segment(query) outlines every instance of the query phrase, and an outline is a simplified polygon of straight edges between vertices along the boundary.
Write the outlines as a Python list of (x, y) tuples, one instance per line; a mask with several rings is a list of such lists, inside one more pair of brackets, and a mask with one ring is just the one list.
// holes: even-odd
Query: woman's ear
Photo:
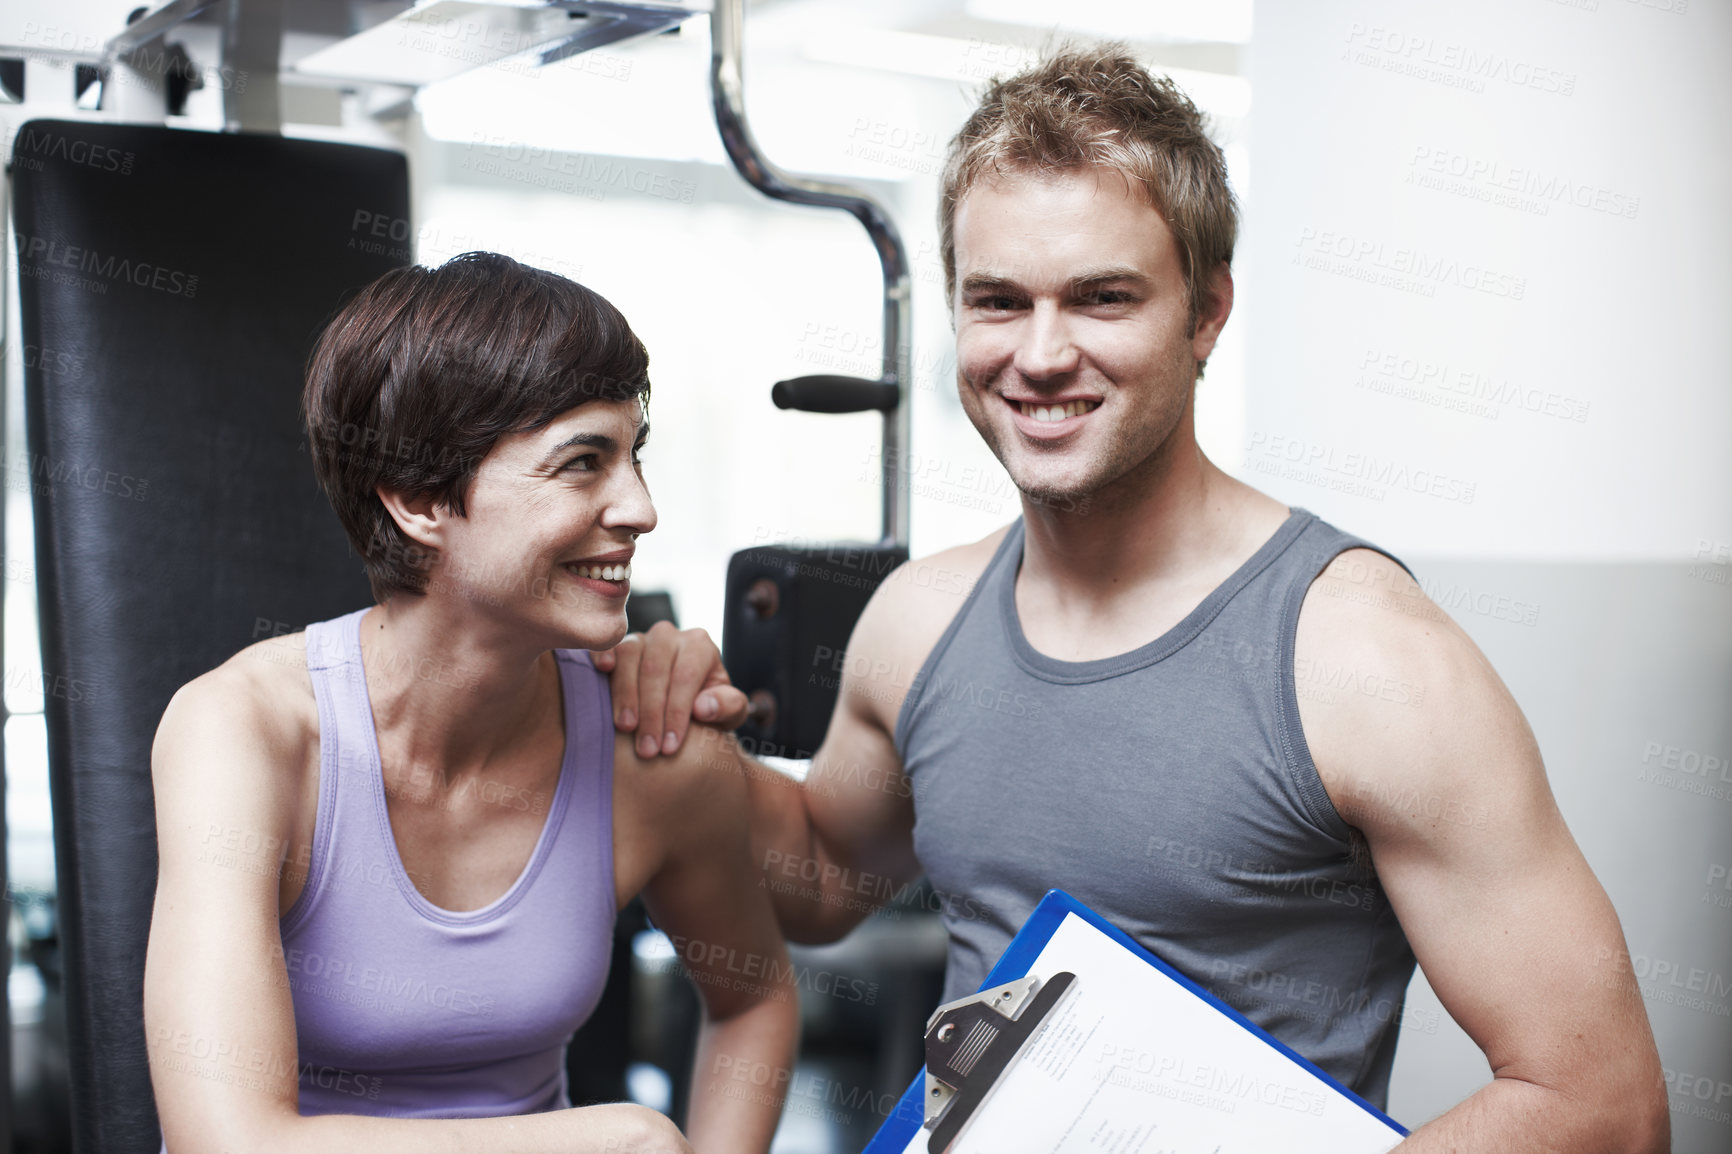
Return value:
[(408, 496), (399, 491), (377, 486), (374, 491), (384, 507), (402, 532), (414, 543), (436, 550), (442, 543), (444, 523), (454, 514), (431, 494)]

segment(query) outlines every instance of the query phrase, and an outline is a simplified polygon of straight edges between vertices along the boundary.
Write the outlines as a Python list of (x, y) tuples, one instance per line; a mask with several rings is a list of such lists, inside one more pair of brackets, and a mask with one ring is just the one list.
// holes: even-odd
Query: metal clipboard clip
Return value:
[(943, 1154), (1006, 1069), (1075, 981), (1073, 972), (1060, 972), (1043, 981), (1030, 975), (940, 1006), (928, 1020), (925, 1037), (925, 1127), (933, 1132), (927, 1144), (929, 1154)]

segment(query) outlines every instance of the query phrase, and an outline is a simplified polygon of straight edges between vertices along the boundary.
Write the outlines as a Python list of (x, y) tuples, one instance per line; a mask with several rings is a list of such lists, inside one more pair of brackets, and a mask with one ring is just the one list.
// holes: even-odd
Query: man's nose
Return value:
[(1023, 329), (1015, 354), (1015, 367), (1023, 377), (1034, 380), (1045, 379), (1075, 371), (1080, 355), (1066, 313), (1054, 303), (1042, 301), (1035, 304)]

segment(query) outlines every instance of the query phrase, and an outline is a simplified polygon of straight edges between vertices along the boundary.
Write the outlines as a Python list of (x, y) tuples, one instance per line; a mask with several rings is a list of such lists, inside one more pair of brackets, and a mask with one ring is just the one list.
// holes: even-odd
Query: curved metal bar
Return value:
[(762, 155), (749, 129), (745, 113), (742, 74), (744, 0), (716, 0), (711, 16), (711, 88), (714, 113), (723, 144), (734, 166), (749, 184), (775, 199), (848, 211), (862, 223), (878, 254), (883, 274), (883, 382), (897, 386), (899, 402), (894, 410), (885, 412), (882, 439), (883, 512), (881, 533), (885, 544), (909, 545), (909, 487), (905, 452), (909, 437), (911, 409), (909, 393), (910, 281), (905, 247), (893, 220), (876, 200), (848, 186), (796, 177), (780, 171)]
[(147, 44), (220, 2), (222, 0), (171, 0), (129, 24), (106, 43), (103, 49), (103, 62), (105, 66), (118, 57)]

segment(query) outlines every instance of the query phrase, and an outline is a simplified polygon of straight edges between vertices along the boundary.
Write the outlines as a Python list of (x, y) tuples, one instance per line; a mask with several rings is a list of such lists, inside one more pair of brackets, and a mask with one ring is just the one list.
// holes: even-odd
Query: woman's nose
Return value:
[(646, 484), (635, 468), (622, 471), (609, 496), (609, 502), (602, 521), (609, 528), (621, 528), (630, 531), (634, 536), (652, 531), (657, 525), (657, 515)]

